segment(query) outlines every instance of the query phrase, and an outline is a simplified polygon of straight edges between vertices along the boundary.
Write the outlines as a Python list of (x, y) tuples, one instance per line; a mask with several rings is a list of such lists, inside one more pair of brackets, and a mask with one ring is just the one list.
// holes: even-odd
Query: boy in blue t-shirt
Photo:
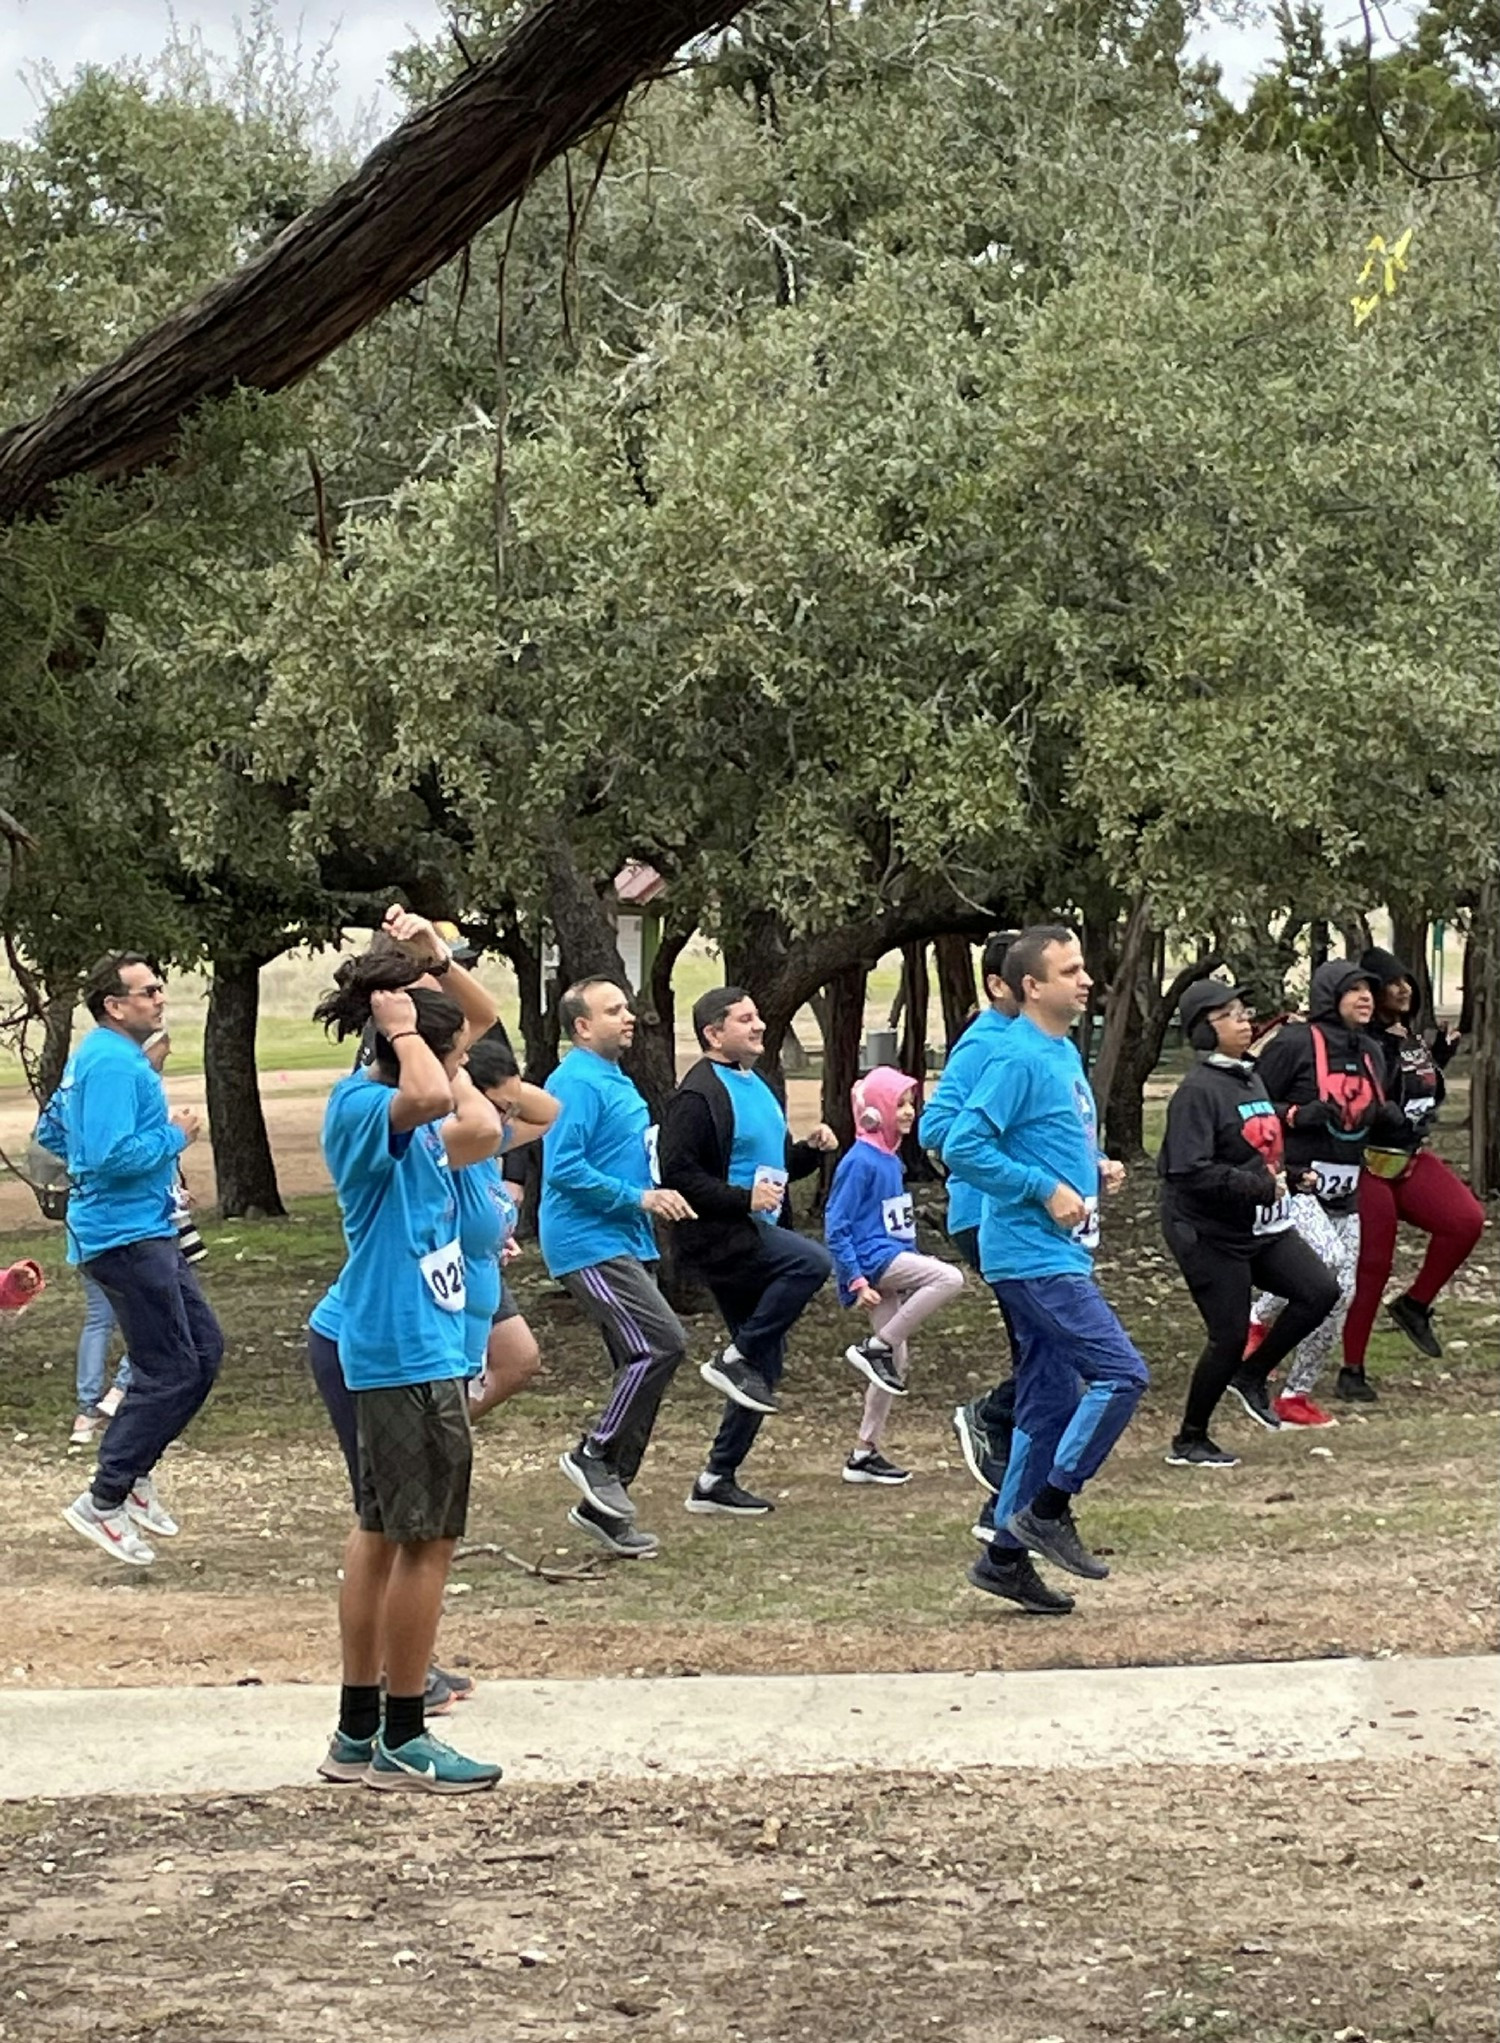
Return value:
[(1081, 1578), (1102, 1579), (1109, 1569), (1084, 1547), (1072, 1518), (1072, 1499), (1098, 1470), (1129, 1421), (1148, 1381), (1146, 1366), (1092, 1278), (1100, 1189), (1117, 1190), (1125, 1172), (1099, 1154), (1093, 1098), (1069, 1030), (1085, 1006), (1091, 983), (1074, 933), (1051, 925), (1025, 930), (1007, 952), (1003, 973), (1021, 1012), (944, 1142), (942, 1157), (950, 1172), (984, 1193), (979, 1257), (1013, 1334), (1017, 1386), (1015, 1431), (988, 1552), (968, 1571), (971, 1583), (1037, 1614), (1067, 1614), (1073, 1601), (1042, 1582), (1028, 1556), (1034, 1551)]
[[(466, 1759), (426, 1731), (424, 1696), (454, 1546), (465, 1530), (472, 1458), (466, 1386), (465, 1277), (456, 1193), (441, 1123), (455, 1112), (455, 1083), (463, 1061), (464, 1014), (456, 999), (427, 988), (368, 987), (371, 975), (389, 977), (389, 960), (354, 959), (340, 969), (338, 991), (320, 1003), (316, 1016), (343, 1037), (376, 1023), (375, 1054), (369, 1068), (336, 1084), (325, 1112), (322, 1147), (339, 1199), (348, 1255), (337, 1285), (337, 1356), (355, 1407), (359, 1478), (358, 1523), (347, 1542), (340, 1610), (343, 1674), (338, 1728), (319, 1773), (377, 1788), (457, 1794), (494, 1788), (502, 1769)], [(466, 1088), (491, 1126), (492, 1147), (500, 1140), (495, 1111)], [(380, 1689), (382, 1662), (389, 1682), (382, 1716)], [(401, 913), (395, 935), (418, 921)]]

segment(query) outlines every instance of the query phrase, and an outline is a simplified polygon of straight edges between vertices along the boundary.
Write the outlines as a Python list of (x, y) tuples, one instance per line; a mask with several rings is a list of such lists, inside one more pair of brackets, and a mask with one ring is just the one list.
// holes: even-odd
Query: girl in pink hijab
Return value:
[(825, 1212), (825, 1237), (835, 1265), (841, 1301), (871, 1313), (871, 1333), (845, 1350), (846, 1358), (868, 1383), (858, 1441), (842, 1470), (844, 1482), (895, 1485), (908, 1481), (911, 1472), (887, 1460), (879, 1450), (894, 1398), (907, 1395), (908, 1339), (918, 1326), (962, 1290), (962, 1272), (952, 1264), (917, 1253), (913, 1205), (899, 1156), (900, 1141), (915, 1123), (920, 1082), (882, 1065), (857, 1082), (851, 1091), (857, 1140), (837, 1166)]

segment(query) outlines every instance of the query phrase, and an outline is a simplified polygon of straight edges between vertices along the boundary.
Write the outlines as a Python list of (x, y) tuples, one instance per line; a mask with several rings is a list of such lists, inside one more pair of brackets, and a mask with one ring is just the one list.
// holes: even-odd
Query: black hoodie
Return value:
[[(698, 1215), (695, 1221), (677, 1223), (673, 1237), (685, 1261), (710, 1275), (727, 1265), (754, 1259), (760, 1223), (751, 1217), (751, 1190), (727, 1182), (734, 1138), (734, 1110), (715, 1061), (704, 1056), (684, 1076), (663, 1111), (658, 1148), (661, 1183), (681, 1193)], [(791, 1180), (807, 1176), (821, 1167), (822, 1153), (806, 1143), (795, 1142), (788, 1130), (785, 1147), (786, 1169)], [(791, 1225), (789, 1208), (784, 1205), (781, 1220), (783, 1225)]]
[[(1405, 1129), (1385, 1136), (1381, 1146), (1412, 1150), (1418, 1149), (1431, 1130), (1447, 1090), (1441, 1068), (1450, 1060), (1455, 1046), (1441, 1030), (1430, 1047), (1417, 1032), (1403, 1024), (1381, 1025), (1377, 1014), (1368, 1031), (1380, 1049), (1383, 1084), (1387, 1097), (1401, 1107), (1406, 1123)], [(1359, 963), (1383, 986), (1402, 978), (1415, 985), (1411, 970), (1394, 954), (1381, 948), (1364, 952)]]
[(1255, 1065), (1210, 1053), (1189, 1070), (1169, 1101), (1158, 1163), (1164, 1232), (1170, 1246), (1183, 1235), (1211, 1244), (1223, 1253), (1248, 1259), (1268, 1236), (1292, 1224), (1278, 1197), (1276, 1178), (1283, 1165), (1283, 1135), (1279, 1119)]
[(1285, 1128), (1287, 1174), (1294, 1182), (1309, 1169), (1318, 1177), (1318, 1198), (1330, 1212), (1343, 1213), (1355, 1210), (1364, 1148), (1384, 1097), (1380, 1048), (1365, 1031), (1348, 1027), (1338, 1017), (1338, 1002), (1354, 985), (1371, 982), (1372, 975), (1352, 960), (1331, 960), (1314, 971), (1310, 990), (1308, 1023), (1288, 1023), (1270, 1041), (1257, 1060), (1258, 1072)]

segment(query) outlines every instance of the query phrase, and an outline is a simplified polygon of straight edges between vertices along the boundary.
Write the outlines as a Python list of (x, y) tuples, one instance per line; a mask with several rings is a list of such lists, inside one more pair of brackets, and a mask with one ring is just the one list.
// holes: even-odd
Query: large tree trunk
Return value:
[(821, 1118), (838, 1134), (841, 1146), (849, 1146), (855, 1135), (850, 1091), (859, 1074), (868, 974), (863, 963), (842, 968), (829, 980), (825, 989), (829, 1004), (829, 1029), (824, 1041), (821, 1104)]
[(966, 935), (947, 934), (935, 938), (933, 947), (937, 981), (943, 1017), (945, 1043), (950, 1049), (977, 1006), (975, 966), (972, 943)]
[(1428, 1026), (1434, 1020), (1432, 983), (1428, 957), (1430, 919), (1424, 908), (1413, 902), (1392, 900), (1389, 904), (1392, 926), (1392, 949), (1413, 973), (1413, 1003), (1409, 1024), (1415, 1031)]
[(35, 1093), (39, 1107), (49, 1102), (60, 1081), (70, 1052), (77, 990), (75, 983), (69, 982), (60, 993), (49, 992), (45, 1003), (43, 1042), (36, 1073)]
[(511, 965), (517, 981), (523, 1069), (527, 1081), (542, 1085), (558, 1063), (558, 1049), (555, 1003), (548, 1001), (543, 984), (542, 948), (539, 932), (534, 942), (518, 911), (507, 915), (496, 927), (496, 944)]
[(135, 473), (171, 452), (186, 414), (241, 387), (273, 392), (298, 382), (350, 337), (463, 249), (482, 228), (522, 195), (544, 166), (595, 126), (635, 83), (665, 65), (690, 40), (728, 21), (737, 9), (725, 0), (543, 0), (494, 51), (398, 128), (334, 194), (287, 229), (267, 251), (131, 345), (122, 355), (61, 395), (43, 416), (0, 435), (0, 522), (44, 508), (60, 480), (81, 473), (107, 479)]
[[(1101, 1142), (1114, 1136), (1108, 1124), (1116, 1073), (1123, 1061), (1128, 1039), (1138, 1028), (1135, 999), (1137, 983), (1150, 952), (1153, 934), (1148, 896), (1140, 893), (1129, 912), (1116, 966), (1110, 981), (1104, 1027), (1092, 1078)], [(1128, 1103), (1128, 1093), (1118, 1104), (1122, 1114)], [(1136, 1149), (1140, 1146), (1138, 1125), (1135, 1136)]]
[(214, 959), (204, 1036), (204, 1059), (208, 1120), (213, 1142), (217, 1205), (223, 1217), (259, 1217), (284, 1214), (259, 1091), (256, 1055), (260, 971), (263, 960), (255, 956)]
[(1223, 960), (1216, 950), (1183, 967), (1164, 988), (1155, 969), (1138, 977), (1130, 1014), (1102, 1118), (1110, 1155), (1122, 1158), (1138, 1158), (1146, 1154), (1144, 1138), (1144, 1090), (1161, 1059), (1167, 1029), (1187, 986), (1197, 979), (1208, 976)]
[(902, 945), (903, 1022), (898, 1057), (900, 1069), (919, 1080), (925, 1080), (927, 1056), (927, 1038), (930, 1003), (930, 978), (926, 940), (920, 938)]
[(1472, 1003), (1470, 1150), (1470, 1178), (1474, 1191), (1483, 1198), (1500, 1194), (1500, 883), (1490, 880), (1482, 887), (1472, 915), (1465, 962), (1465, 989)]

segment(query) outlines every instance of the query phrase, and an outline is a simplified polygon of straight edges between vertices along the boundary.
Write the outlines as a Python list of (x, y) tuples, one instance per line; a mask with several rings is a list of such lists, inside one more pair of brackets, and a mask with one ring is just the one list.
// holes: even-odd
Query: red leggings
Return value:
[(1471, 1253), (1483, 1229), (1483, 1208), (1470, 1190), (1445, 1163), (1428, 1150), (1420, 1150), (1403, 1178), (1392, 1182), (1364, 1172), (1360, 1179), (1359, 1200), (1360, 1241), (1355, 1291), (1343, 1328), (1343, 1355), (1346, 1368), (1363, 1368), (1368, 1341), (1392, 1269), (1399, 1222), (1404, 1221), (1432, 1237), (1419, 1273), (1410, 1287), (1410, 1295), (1422, 1305), (1431, 1305), (1440, 1290)]

